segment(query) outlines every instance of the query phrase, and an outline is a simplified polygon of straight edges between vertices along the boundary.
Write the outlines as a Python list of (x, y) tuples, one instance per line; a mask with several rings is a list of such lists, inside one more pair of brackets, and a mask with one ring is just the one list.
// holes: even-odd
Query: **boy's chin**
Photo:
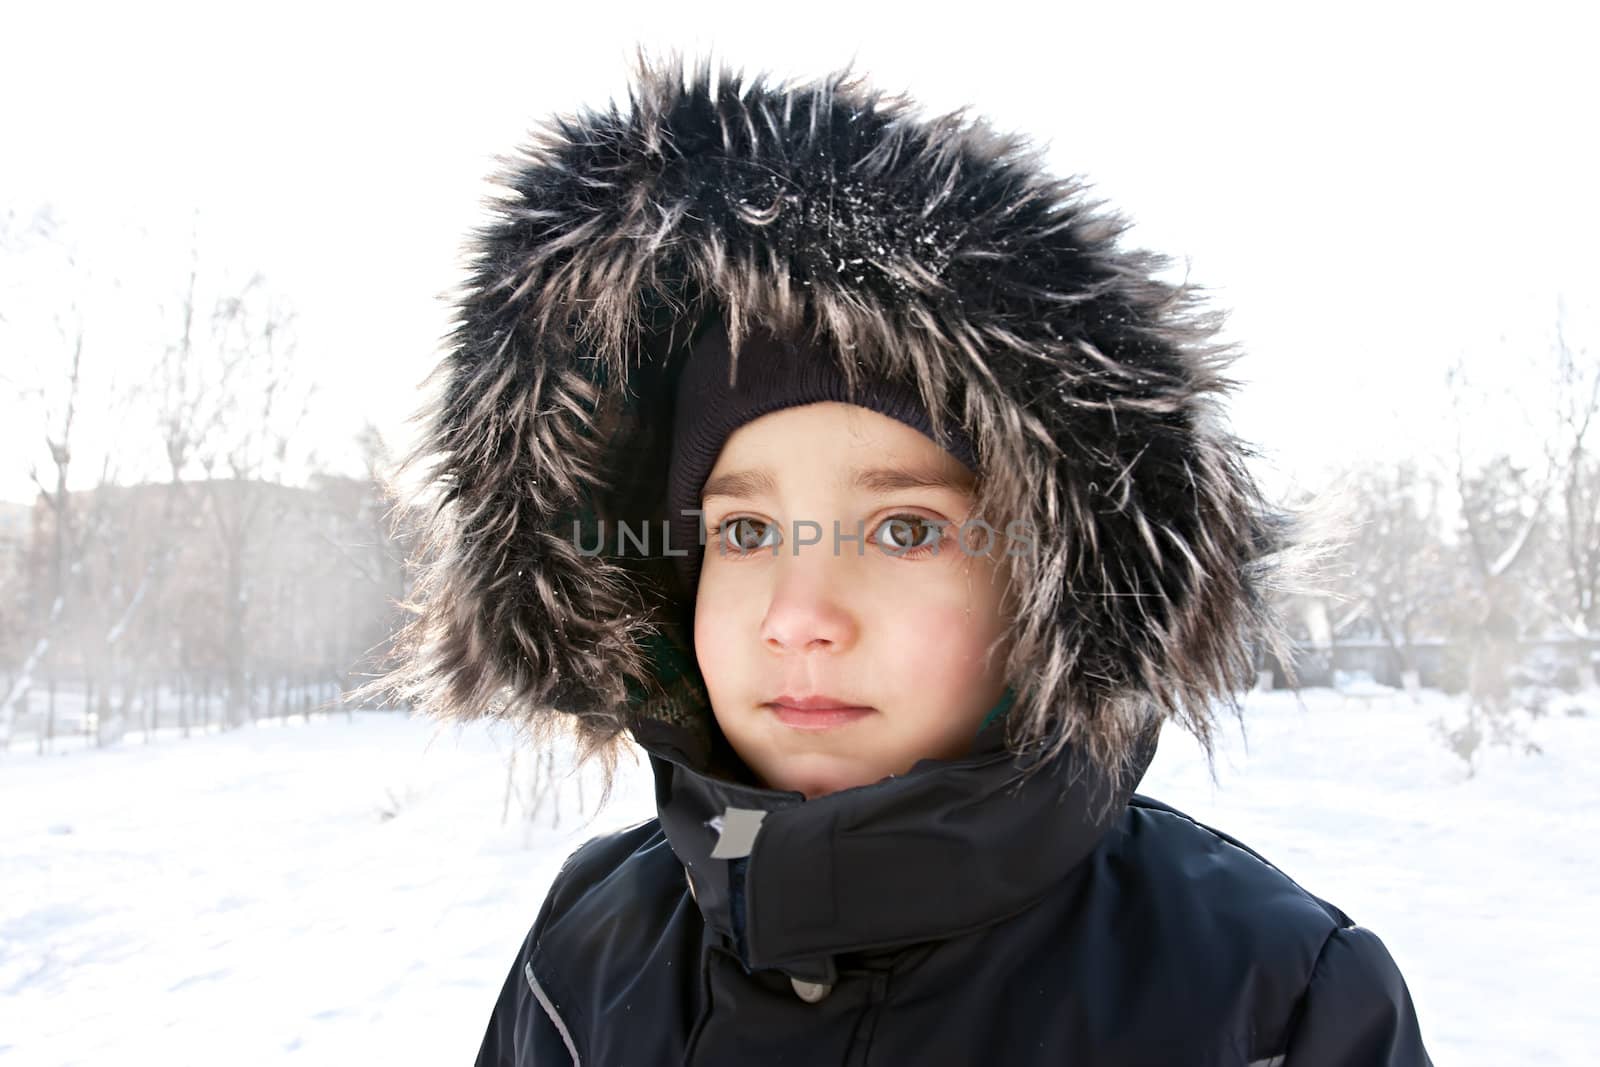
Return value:
[(873, 768), (847, 761), (837, 761), (808, 755), (791, 761), (779, 760), (776, 767), (766, 777), (769, 786), (776, 789), (802, 793), (809, 801), (848, 789), (874, 784), (892, 776), (892, 772)]

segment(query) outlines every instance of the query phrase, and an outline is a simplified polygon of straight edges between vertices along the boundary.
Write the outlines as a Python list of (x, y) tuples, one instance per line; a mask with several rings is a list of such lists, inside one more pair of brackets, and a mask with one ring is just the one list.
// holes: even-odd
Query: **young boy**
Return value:
[(816, 84), (780, 88), (676, 61), (638, 71), (629, 107), (552, 122), (504, 177), (511, 194), (478, 242), (429, 435), (411, 461), (431, 463), (428, 557), (393, 690), (444, 716), (503, 715), (542, 733), (568, 727), (606, 766), (629, 737), (649, 754), (660, 817), (580, 847), (555, 878), (493, 1010), (479, 1065), (788, 1064), (1429, 1065), (1407, 987), (1381, 940), (1233, 839), (1135, 792), (1165, 720), (1178, 720), (1209, 746), (1215, 707), (1251, 684), (1257, 652), (1288, 653), (1269, 595), (1287, 580), (1302, 530), (1263, 500), (1219, 414), (1229, 353), (1191, 290), (1158, 279), (1164, 258), (1117, 245), (1126, 223), (1085, 203), (1078, 182), (1048, 177), (1036, 149), (957, 115), (929, 118), (842, 71)]

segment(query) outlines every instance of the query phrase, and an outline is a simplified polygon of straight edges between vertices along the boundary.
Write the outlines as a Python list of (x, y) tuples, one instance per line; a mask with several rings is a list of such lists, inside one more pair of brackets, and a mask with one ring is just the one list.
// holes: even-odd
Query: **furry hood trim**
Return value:
[(1205, 308), (1195, 287), (1161, 280), (1167, 257), (1118, 245), (1128, 222), (1086, 198), (1083, 180), (1050, 176), (1037, 146), (960, 112), (930, 118), (845, 69), (809, 83), (779, 85), (675, 57), (655, 67), (640, 55), (627, 103), (548, 119), (498, 178), (508, 192), (470, 242), (471, 263), (421, 443), (403, 467), (425, 466), (426, 491), (407, 502), (420, 527), (417, 579), (395, 669), (373, 686), (447, 719), (500, 715), (530, 728), (573, 727), (589, 751), (606, 751), (643, 724), (668, 724), (702, 740), (715, 727), (685, 639), (686, 597), (661, 559), (586, 553), (597, 522), (662, 520), (672, 384), (691, 341), (708, 316), (721, 316), (736, 347), (752, 326), (805, 333), (836, 353), (849, 380), (862, 371), (915, 384), (936, 421), (959, 419), (979, 451), (980, 514), (1028, 518), (1040, 536), (1013, 568), (1017, 609), (1009, 670), (1017, 696), (1006, 730), (1018, 748), (1079, 746), (1110, 771), (1126, 768), (1153, 717), (1181, 721), (1210, 749), (1216, 703), (1237, 706), (1264, 649), (1289, 665), (1288, 639), (1271, 602), (1319, 551), (1295, 515), (1267, 504), (1244, 464), (1254, 453), (1223, 428), (1220, 403), (1236, 384), (1223, 373), (1238, 354), (1215, 340), (1223, 315)]

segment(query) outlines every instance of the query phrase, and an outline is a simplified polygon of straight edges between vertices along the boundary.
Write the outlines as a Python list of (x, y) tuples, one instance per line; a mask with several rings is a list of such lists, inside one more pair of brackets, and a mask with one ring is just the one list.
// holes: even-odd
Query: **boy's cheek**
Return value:
[[(890, 711), (905, 692), (939, 693), (943, 699), (964, 704), (969, 697), (980, 700), (1004, 665), (1003, 649), (988, 666), (982, 660), (991, 642), (1004, 633), (1006, 622), (1001, 610), (1001, 591), (986, 583), (990, 575), (979, 567), (972, 574), (922, 566), (917, 573), (892, 576), (857, 574), (847, 603), (834, 604), (856, 619), (854, 646), (843, 653), (842, 671), (863, 687), (862, 696)], [(772, 655), (759, 638), (771, 591), (757, 575), (738, 575), (736, 565), (721, 567), (708, 558), (698, 587), (693, 636), (696, 658), (715, 703), (730, 711), (730, 703), (764, 699), (772, 679), (763, 677)]]
[(698, 655), (727, 655), (732, 651), (738, 635), (743, 634), (751, 645), (757, 643), (762, 607), (753, 590), (740, 595), (719, 578), (706, 574), (702, 580), (694, 611), (694, 641)]
[(748, 690), (752, 691), (758, 680), (750, 677), (757, 670), (753, 659), (760, 651), (759, 632), (760, 610), (751, 597), (725, 597), (708, 588), (715, 580), (703, 581), (695, 613), (693, 638), (697, 662), (713, 702), (714, 710), (725, 710)]

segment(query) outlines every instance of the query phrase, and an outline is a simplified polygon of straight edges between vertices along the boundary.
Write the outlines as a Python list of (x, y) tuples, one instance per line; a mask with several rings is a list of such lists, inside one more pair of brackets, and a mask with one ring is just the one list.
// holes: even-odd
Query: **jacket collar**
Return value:
[(744, 964), (751, 969), (777, 968), (800, 980), (831, 983), (836, 979), (835, 954), (884, 949), (946, 937), (1005, 919), (1041, 899), (1092, 851), (1123, 810), (1154, 755), (1160, 722), (1153, 721), (1127, 774), (1117, 781), (1071, 748), (1024, 780), (1016, 756), (1005, 747), (1002, 722), (983, 730), (971, 754), (958, 760), (923, 760), (903, 775), (808, 801), (799, 793), (757, 786), (736, 757), (692, 745), (684, 732), (657, 722), (636, 729), (635, 737), (650, 755), (661, 825), (684, 868), (706, 924), (736, 946), (733, 897), (743, 885)]

